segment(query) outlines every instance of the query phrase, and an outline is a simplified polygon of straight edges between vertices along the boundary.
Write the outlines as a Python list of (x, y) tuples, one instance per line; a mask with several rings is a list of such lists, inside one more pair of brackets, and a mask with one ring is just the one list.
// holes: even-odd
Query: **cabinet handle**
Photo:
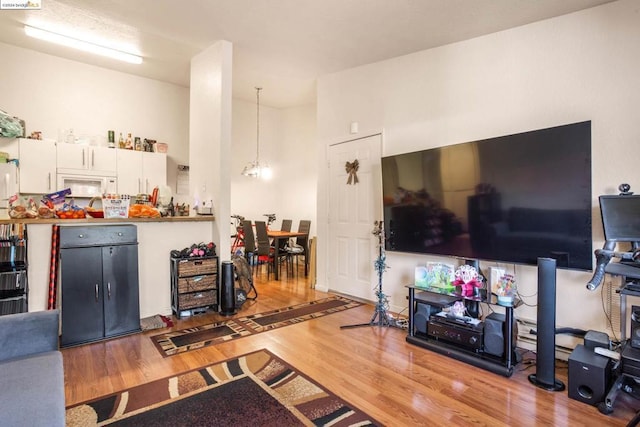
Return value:
[(111, 299), (111, 285), (109, 281), (107, 285), (108, 293), (108, 299)]
[(85, 164), (85, 150), (83, 147), (82, 152), (82, 165), (84, 168)]
[(141, 185), (141, 180), (142, 179), (138, 178), (138, 192), (140, 193), (142, 192)]
[(99, 287), (97, 283), (95, 285), (95, 301), (98, 302), (99, 300)]
[(91, 153), (91, 167), (93, 168), (95, 165), (95, 151), (92, 150)]
[(51, 172), (49, 172), (48, 175), (48, 189), (51, 190)]

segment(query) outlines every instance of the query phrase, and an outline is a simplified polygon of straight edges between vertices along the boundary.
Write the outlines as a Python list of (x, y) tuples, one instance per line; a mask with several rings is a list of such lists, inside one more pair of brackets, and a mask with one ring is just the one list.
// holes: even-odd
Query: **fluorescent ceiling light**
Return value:
[(108, 57), (135, 64), (142, 64), (142, 57), (137, 55), (102, 46), (56, 33), (25, 25), (25, 33), (29, 36), (43, 40), (88, 52)]

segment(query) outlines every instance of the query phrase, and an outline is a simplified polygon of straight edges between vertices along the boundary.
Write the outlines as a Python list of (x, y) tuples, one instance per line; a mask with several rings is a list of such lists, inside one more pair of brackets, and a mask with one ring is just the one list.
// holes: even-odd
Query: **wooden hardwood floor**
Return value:
[[(97, 343), (62, 350), (65, 370), (66, 405), (70, 405), (264, 348), (276, 354), (335, 393), (388, 426), (443, 425), (532, 426), (536, 425), (579, 426), (625, 425), (633, 416), (640, 403), (625, 394), (616, 403), (614, 413), (608, 417), (600, 414), (596, 408), (568, 398), (567, 392), (547, 392), (531, 385), (526, 377), (536, 369), (527, 364), (535, 355), (528, 353), (511, 378), (505, 378), (409, 344), (405, 340), (406, 332), (400, 329), (369, 326), (342, 330), (339, 326), (370, 322), (374, 305), (365, 305), (327, 316), (179, 355), (163, 358), (148, 337), (168, 330), (159, 329)], [(257, 280), (259, 300), (246, 303), (236, 317), (319, 299), (328, 295), (311, 289), (305, 279), (288, 279), (286, 275), (280, 282)], [(216, 313), (195, 316), (175, 322), (174, 330), (226, 319)], [(567, 363), (558, 361), (555, 375), (567, 385)]]

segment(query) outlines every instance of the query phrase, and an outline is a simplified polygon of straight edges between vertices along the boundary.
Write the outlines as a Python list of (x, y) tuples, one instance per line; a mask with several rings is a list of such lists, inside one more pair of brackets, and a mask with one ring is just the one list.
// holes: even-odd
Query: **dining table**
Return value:
[[(308, 242), (308, 233), (303, 232), (293, 231), (271, 230), (269, 229), (267, 232), (269, 238), (273, 240), (273, 244), (275, 252), (274, 255), (276, 262), (274, 262), (274, 272), (275, 280), (279, 280), (279, 264), (277, 261), (279, 258), (280, 246), (280, 242), (282, 239), (286, 239), (302, 237), (307, 237), (306, 241)], [(308, 257), (306, 249), (305, 252), (305, 276), (309, 275), (308, 274)]]

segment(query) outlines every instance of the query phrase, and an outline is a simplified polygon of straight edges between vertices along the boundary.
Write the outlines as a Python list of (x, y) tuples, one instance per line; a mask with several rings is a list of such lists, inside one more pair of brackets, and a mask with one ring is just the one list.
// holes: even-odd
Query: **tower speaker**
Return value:
[(430, 316), (435, 314), (441, 311), (441, 307), (431, 305), (420, 302), (416, 302), (416, 307), (413, 321), (415, 332), (427, 334), (427, 329)]
[(221, 278), (221, 282), (218, 287), (218, 296), (219, 310), (220, 314), (227, 316), (228, 315), (232, 315), (236, 313), (235, 306), (235, 286), (234, 267), (232, 261), (223, 261), (221, 267), (222, 271)]
[(636, 306), (632, 306), (631, 323), (631, 331), (630, 335), (631, 341), (631, 347), (636, 348), (640, 348), (640, 306)]
[(560, 381), (555, 378), (555, 333), (556, 311), (556, 260), (552, 258), (538, 258), (538, 292), (537, 315), (536, 368), (536, 373), (528, 376), (529, 381), (539, 387), (549, 391), (561, 391), (565, 389), (565, 385)]
[(568, 361), (568, 396), (573, 399), (589, 404), (594, 405), (604, 401), (609, 390), (611, 377), (611, 363), (608, 357), (597, 354), (580, 343), (571, 354)]
[[(504, 356), (505, 344), (505, 315), (500, 313), (492, 313), (484, 319), (484, 333), (483, 338), (484, 348), (484, 352), (495, 356), (502, 357)], [(512, 351), (515, 350), (517, 337), (517, 326), (514, 318), (512, 324)]]

